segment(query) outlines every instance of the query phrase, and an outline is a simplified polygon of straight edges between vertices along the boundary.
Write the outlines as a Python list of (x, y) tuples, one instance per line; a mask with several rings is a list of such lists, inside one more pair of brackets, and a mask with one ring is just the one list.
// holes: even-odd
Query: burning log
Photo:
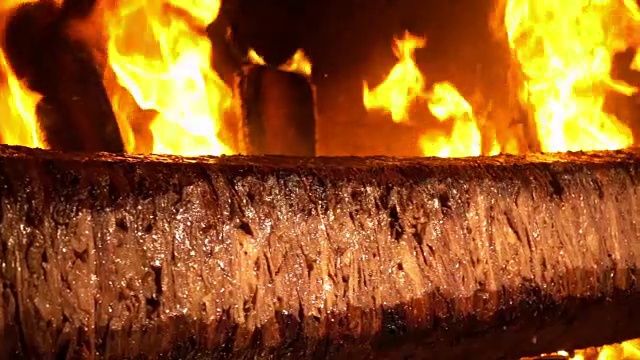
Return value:
[(18, 8), (8, 23), (4, 41), (7, 54), (12, 66), (19, 77), (26, 79), (29, 87), (43, 96), (38, 105), (37, 114), (47, 142), (51, 148), (66, 151), (85, 151), (89, 152), (104, 151), (119, 153), (124, 152), (124, 145), (121, 139), (115, 115), (102, 82), (102, 75), (96, 65), (89, 49), (83, 44), (70, 38), (65, 31), (66, 20), (87, 11), (85, 7), (90, 7), (91, 2), (65, 2), (66, 7), (59, 9), (53, 2), (43, 1), (26, 4)]
[(4, 359), (16, 354), (36, 358), (123, 358), (144, 354), (148, 358), (186, 358), (193, 354), (230, 358), (409, 358), (486, 359), (509, 358), (609, 343), (640, 336), (640, 285), (636, 282), (640, 258), (638, 217), (640, 213), (640, 154), (639, 150), (512, 157), (449, 159), (230, 157), (189, 159), (98, 154), (84, 157), (3, 145), (0, 149), (0, 278), (3, 285), (0, 300), (0, 345)]
[(305, 76), (295, 73), (283, 71), (266, 66), (258, 65), (250, 65), (245, 68), (239, 80), (238, 88), (243, 102), (243, 115), (246, 126), (249, 154), (260, 155), (267, 154), (274, 155), (315, 156), (315, 137), (316, 119), (314, 95), (313, 88)]

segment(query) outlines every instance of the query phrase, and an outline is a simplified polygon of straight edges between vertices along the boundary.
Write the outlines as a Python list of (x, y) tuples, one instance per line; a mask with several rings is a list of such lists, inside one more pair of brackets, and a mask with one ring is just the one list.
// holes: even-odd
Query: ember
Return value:
[[(211, 25), (219, 23), (223, 4), (221, 0), (99, 0), (84, 14), (70, 9), (72, 1), (4, 0), (0, 7), (0, 34), (4, 34), (0, 55), (0, 113), (3, 117), (0, 138), (2, 144), (59, 150), (83, 148), (79, 146), (63, 147), (55, 137), (46, 124), (56, 121), (55, 111), (42, 99), (52, 95), (40, 91), (43, 80), (33, 80), (22, 58), (14, 59), (9, 44), (7, 27), (17, 10), (27, 5), (40, 4), (38, 11), (52, 11), (49, 22), (55, 23), (63, 41), (76, 41), (90, 50), (92, 56), (74, 55), (96, 67), (90, 66), (98, 84), (92, 104), (101, 104), (100, 93), (105, 99), (107, 110), (91, 105), (86, 107), (106, 116), (90, 120), (102, 124), (94, 129), (105, 135), (94, 138), (87, 136), (84, 142), (99, 142), (93, 147), (84, 147), (114, 152), (121, 148), (128, 154), (156, 154), (185, 156), (250, 154), (253, 149), (281, 149), (279, 142), (292, 142), (290, 138), (301, 138), (299, 148), (305, 148), (303, 154), (325, 155), (316, 149), (318, 144), (303, 144), (316, 136), (313, 83), (324, 75), (317, 72), (313, 58), (302, 45), (284, 62), (271, 64), (251, 46), (240, 49), (238, 58), (220, 51), (209, 33)], [(633, 53), (629, 60), (629, 72), (640, 72), (640, 35), (640, 8), (635, 0), (496, 0), (493, 19), (488, 19), (487, 26), (502, 43), (510, 56), (510, 77), (516, 80), (505, 86), (504, 93), (512, 93), (524, 115), (505, 112), (503, 118), (488, 110), (497, 105), (492, 102), (489, 95), (471, 96), (462, 83), (436, 76), (437, 72), (423, 65), (418, 59), (421, 54), (431, 54), (433, 39), (417, 31), (404, 30), (389, 44), (395, 56), (395, 64), (388, 69), (383, 80), (377, 84), (359, 79), (358, 100), (368, 116), (380, 116), (387, 122), (376, 138), (388, 137), (390, 142), (402, 143), (391, 130), (387, 135), (385, 129), (402, 129), (415, 135), (412, 146), (419, 150), (411, 155), (444, 158), (495, 156), (477, 167), (485, 172), (485, 182), (497, 181), (488, 175), (493, 171), (502, 174), (504, 181), (511, 181), (507, 170), (494, 170), (493, 164), (527, 167), (533, 174), (543, 164), (557, 161), (571, 163), (569, 176), (597, 171), (586, 164), (602, 155), (597, 154), (587, 160), (545, 154), (538, 159), (530, 153), (561, 153), (573, 151), (599, 151), (629, 149), (638, 142), (634, 122), (638, 109), (621, 111), (608, 109), (610, 98), (620, 98), (631, 101), (638, 96), (640, 82), (614, 76), (616, 57), (624, 53)], [(244, 103), (269, 92), (266, 86), (246, 87), (243, 94), (211, 63), (229, 55), (237, 61), (234, 76), (242, 76), (259, 83), (267, 77), (284, 82), (282, 72), (294, 73), (291, 88), (283, 87), (280, 92), (273, 90), (274, 97), (288, 98), (292, 92), (303, 93), (304, 107), (292, 116), (315, 122), (295, 129), (285, 120), (273, 132), (264, 131), (267, 115), (259, 113), (248, 122), (257, 124), (252, 135), (261, 141), (262, 146), (247, 146), (247, 114), (242, 112)], [(640, 358), (639, 340), (631, 340), (620, 344), (569, 352), (562, 351), (551, 355), (580, 360), (593, 359), (604, 360)], [(589, 175), (588, 180), (596, 182), (604, 176), (615, 178), (615, 166), (633, 164), (640, 155), (621, 153), (602, 154), (611, 167), (606, 174)], [(301, 181), (320, 181), (308, 169), (316, 170), (317, 163), (309, 162), (298, 175), (288, 163), (281, 167), (266, 161), (266, 168), (277, 168)], [(14, 169), (17, 175), (23, 169), (14, 159), (44, 156), (37, 152), (16, 155), (13, 150), (1, 148), (0, 163)], [(107, 178), (118, 180), (122, 192), (139, 184), (121, 174), (114, 175), (101, 167), (105, 159), (91, 159), (93, 166)], [(398, 264), (403, 284), (426, 280), (415, 263)], [(396, 218), (392, 231), (397, 241), (412, 231), (417, 233), (421, 223), (412, 230), (402, 225), (396, 209), (385, 216)], [(566, 174), (552, 167), (544, 170), (550, 173), (550, 190), (540, 192), (561, 198), (564, 188), (557, 189), (555, 181)], [(355, 165), (369, 170), (361, 172), (364, 176), (375, 178), (382, 184), (388, 179), (375, 177), (389, 164), (371, 166), (363, 160)], [(141, 162), (146, 178), (161, 182), (161, 178), (152, 174), (154, 168), (168, 175), (174, 168)], [(443, 214), (451, 211), (449, 193), (443, 190), (448, 195), (436, 195), (435, 202)], [(69, 187), (78, 185), (78, 197), (88, 196), (90, 190), (66, 178), (65, 171), (57, 169)], [(63, 104), (67, 115), (74, 112), (69, 106), (77, 100), (78, 90), (74, 88), (73, 97)], [(278, 117), (289, 109), (282, 105), (283, 110), (257, 106), (255, 112), (271, 110)], [(278, 182), (283, 179), (256, 170), (257, 177), (264, 177), (264, 181)], [(23, 45), (37, 47), (57, 37), (44, 37)], [(330, 179), (334, 173), (325, 169), (342, 168), (329, 162), (319, 163)], [(250, 226), (243, 223), (237, 227), (243, 231), (241, 238), (254, 236)], [(259, 65), (274, 71), (243, 71), (248, 64)], [(52, 160), (59, 166), (68, 161), (74, 164), (78, 159), (61, 156)], [(232, 169), (241, 167), (250, 173), (251, 166), (233, 162), (222, 164)], [(63, 74), (56, 78), (60, 82), (85, 77)], [(325, 186), (330, 190), (333, 185), (304, 184), (313, 192)], [(217, 163), (198, 170), (216, 173), (220, 170)], [(462, 169), (475, 169), (469, 158), (470, 163), (450, 163)], [(505, 154), (533, 156), (513, 162)], [(195, 175), (196, 181), (186, 175), (176, 183), (193, 181), (199, 184), (202, 179)], [(318, 281), (329, 284), (330, 274), (323, 273)], [(428, 159), (428, 166), (440, 167), (439, 159)], [(198, 173), (178, 159), (179, 168)], [(602, 193), (610, 190), (595, 189), (576, 181), (591, 191)], [(156, 196), (164, 198), (166, 189), (154, 190)], [(419, 170), (425, 182), (431, 170)], [(388, 183), (399, 186), (395, 181), (405, 174), (398, 170), (397, 179)], [(526, 187), (527, 180), (519, 179), (516, 185)], [(309, 205), (306, 217), (318, 210)], [(409, 167), (424, 169), (424, 164), (419, 162)], [(139, 211), (133, 202), (128, 204), (130, 211)], [(610, 198), (617, 198), (624, 191), (619, 189), (619, 193), (609, 194)], [(35, 72), (41, 75), (51, 69), (46, 67)], [(75, 114), (83, 119), (94, 112)], [(32, 56), (48, 53), (24, 51)], [(471, 212), (463, 204), (459, 213)], [(550, 209), (558, 204), (547, 198)], [(599, 266), (597, 276), (607, 276)], [(73, 169), (72, 173), (86, 175), (82, 170)], [(28, 185), (39, 191), (40, 183)], [(399, 252), (403, 251), (389, 244), (389, 249)], [(378, 190), (390, 197), (391, 190)], [(92, 124), (86, 119), (84, 126), (91, 129)], [(463, 226), (459, 224), (455, 231), (463, 232)], [(56, 129), (65, 131), (66, 122)], [(42, 34), (54, 27), (43, 27)], [(249, 249), (244, 256), (255, 256)], [(250, 193), (246, 198), (253, 199), (257, 195)], [(49, 114), (51, 118), (45, 121), (43, 114)], [(247, 249), (258, 245), (243, 244)], [(34, 21), (33, 30), (41, 25)], [(338, 171), (337, 180), (345, 175)], [(439, 178), (440, 185), (449, 181)], [(43, 35), (35, 30), (33, 37)], [(532, 194), (540, 189), (532, 186)], [(358, 196), (354, 190), (351, 201)], [(510, 228), (516, 226), (505, 220)], [(219, 41), (234, 42), (230, 38)], [(298, 154), (294, 150), (286, 155)], [(69, 51), (77, 48), (69, 45)], [(70, 61), (67, 71), (73, 67)], [(23, 206), (17, 203), (9, 206)]]

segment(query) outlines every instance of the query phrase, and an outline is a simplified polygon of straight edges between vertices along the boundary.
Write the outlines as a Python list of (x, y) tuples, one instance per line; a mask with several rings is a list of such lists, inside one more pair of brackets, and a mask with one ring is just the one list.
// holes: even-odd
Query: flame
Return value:
[(448, 137), (446, 134), (438, 134), (431, 131), (424, 134), (420, 139), (420, 144), (423, 154), (428, 156), (451, 157), (478, 156), (482, 154), (481, 143), (481, 134), (474, 117), (471, 105), (461, 96), (453, 85), (447, 82), (435, 84), (430, 99), (428, 103), (428, 107), (433, 115), (442, 122), (454, 121), (453, 127)]
[[(236, 152), (219, 138), (223, 119), (233, 110), (235, 99), (231, 91), (211, 67), (212, 50), (204, 28), (217, 18), (221, 0), (106, 0), (100, 3), (107, 33), (108, 68), (105, 72), (105, 81), (128, 152), (143, 151), (181, 155), (227, 154)], [(510, 48), (524, 75), (519, 95), (521, 102), (532, 109), (541, 150), (549, 151), (620, 149), (632, 145), (633, 137), (629, 128), (619, 119), (603, 110), (607, 93), (616, 92), (627, 96), (636, 95), (639, 89), (610, 77), (613, 54), (640, 45), (640, 9), (634, 0), (505, 0), (504, 23)], [(381, 84), (373, 89), (364, 82), (363, 103), (367, 109), (388, 112), (395, 123), (410, 123), (410, 108), (421, 101), (444, 129), (430, 129), (420, 136), (419, 144), (425, 156), (453, 157), (495, 154), (504, 150), (495, 140), (488, 151), (483, 151), (483, 119), (478, 116), (471, 105), (450, 82), (435, 83), (429, 88), (415, 60), (415, 50), (426, 47), (426, 39), (406, 32), (402, 39), (396, 39), (393, 49), (398, 61)], [(4, 116), (0, 136), (3, 143), (35, 147), (47, 147), (39, 132), (36, 116), (36, 106), (41, 96), (27, 88), (14, 73), (3, 51), (0, 47), (0, 111)], [(640, 359), (640, 339), (599, 348), (598, 360), (624, 359)], [(300, 48), (280, 69), (311, 76), (312, 64)], [(0, 29), (2, 34), (11, 10), (20, 5), (38, 0), (3, 0), (0, 6)], [(146, 150), (145, 140), (136, 130), (145, 116), (152, 118), (147, 126), (152, 136), (152, 147)], [(256, 64), (266, 63), (254, 50), (249, 50), (249, 60)], [(640, 72), (640, 51), (630, 67)], [(576, 351), (573, 360), (586, 359), (585, 351)], [(558, 355), (569, 357), (567, 351), (558, 351)], [(144, 117), (135, 109), (143, 109)]]
[(555, 1), (551, 0), (507, 0), (504, 21), (510, 47), (525, 76), (520, 95), (521, 102), (533, 108), (538, 136), (543, 151), (549, 152), (564, 151), (618, 149), (633, 145), (633, 137), (629, 128), (613, 115), (606, 113), (603, 109), (606, 94), (610, 91), (630, 95), (637, 89), (610, 77), (612, 58), (616, 52), (624, 51), (631, 45), (628, 34), (638, 30), (639, 9), (635, 1), (588, 0)]
[[(30, 90), (17, 78), (10, 65), (3, 50), (0, 47), (0, 114), (3, 114), (2, 125), (0, 128), (0, 140), (6, 144), (32, 147), (47, 148), (43, 140), (39, 131), (36, 114), (36, 106), (41, 97), (40, 95)], [(17, 0), (9, 1), (5, 0), (0, 7), (0, 33), (4, 34), (6, 23), (12, 9), (22, 4), (36, 1), (34, 0)]]
[[(504, 0), (504, 26), (511, 51), (524, 76), (519, 93), (520, 102), (531, 110), (540, 147), (543, 152), (552, 152), (586, 150), (612, 150), (631, 146), (634, 140), (630, 128), (614, 115), (606, 112), (604, 107), (607, 94), (614, 93), (630, 96), (637, 94), (638, 89), (624, 82), (610, 77), (613, 55), (640, 44), (640, 9), (634, 0), (589, 0), (556, 1), (548, 0)], [(441, 121), (452, 121), (453, 125), (448, 133), (431, 129), (421, 136), (420, 143), (423, 155), (430, 155), (451, 157), (495, 154), (501, 152), (517, 153), (518, 139), (507, 139), (503, 147), (495, 141), (488, 151), (482, 150), (483, 136), (490, 135), (483, 132), (484, 119), (477, 118), (471, 106), (449, 82), (435, 84), (431, 92), (425, 91), (425, 80), (415, 61), (414, 51), (427, 45), (425, 39), (406, 32), (403, 39), (396, 39), (394, 49), (398, 61), (383, 82), (372, 91), (365, 81), (363, 92), (363, 104), (369, 110), (378, 109), (388, 112), (395, 123), (410, 123), (410, 108), (425, 98), (432, 114)], [(631, 69), (640, 69), (640, 55), (636, 54)]]
[[(415, 61), (415, 50), (426, 46), (426, 39), (405, 32), (403, 39), (396, 39), (393, 49), (398, 61), (383, 82), (372, 90), (365, 81), (363, 88), (363, 101), (366, 109), (371, 110), (378, 109), (390, 114), (393, 121), (397, 123), (407, 123), (410, 119), (409, 108), (421, 100), (426, 100), (428, 108), (433, 116), (444, 124), (450, 124), (451, 130), (447, 132), (441, 130), (431, 129), (426, 132), (420, 137), (419, 143), (423, 156), (453, 157), (476, 156), (482, 155), (482, 136), (478, 125), (478, 121), (469, 102), (460, 94), (453, 84), (446, 82), (435, 83), (431, 91), (426, 91), (426, 82)], [(495, 142), (488, 154), (497, 154), (500, 150), (499, 145)]]
[(366, 81), (364, 82), (363, 97), (364, 104), (366, 109), (380, 109), (390, 113), (393, 121), (397, 123), (406, 122), (410, 119), (408, 111), (411, 104), (421, 97), (425, 97), (425, 81), (422, 74), (417, 66), (415, 62), (414, 53), (417, 48), (423, 48), (426, 44), (426, 39), (405, 32), (403, 39), (396, 39), (393, 50), (399, 62), (393, 67), (384, 81), (374, 89), (370, 90)]
[(546, 356), (561, 356), (571, 360), (583, 360), (587, 359), (608, 360), (616, 360), (620, 359), (635, 360), (640, 359), (640, 339), (635, 339), (617, 344), (613, 344), (585, 350), (576, 350), (572, 356), (566, 351), (560, 351), (550, 354), (540, 356), (543, 360)]
[(254, 49), (249, 49), (248, 54), (247, 56), (249, 61), (253, 64), (260, 65), (266, 65), (266, 62), (263, 57), (258, 54), (257, 53)]
[(117, 107), (130, 95), (141, 109), (157, 113), (148, 125), (153, 137), (153, 152), (188, 156), (229, 154), (235, 152), (220, 140), (219, 134), (224, 116), (234, 111), (234, 98), (231, 90), (212, 69), (211, 60), (212, 54), (210, 42), (206, 35), (206, 26), (215, 20), (220, 8), (220, 0), (130, 0), (113, 2), (104, 11), (104, 22), (108, 36), (108, 63), (120, 87), (107, 85), (128, 151), (136, 148), (136, 134), (132, 134), (133, 123), (138, 120), (128, 111)]
[(310, 76), (312, 72), (312, 64), (302, 49), (298, 49), (286, 63), (279, 67), (281, 70), (291, 72), (298, 73), (306, 76)]
[[(309, 77), (312, 72), (312, 64), (302, 49), (298, 49), (286, 63), (278, 67), (279, 70), (296, 73)], [(253, 49), (249, 49), (247, 57), (250, 62), (257, 65), (266, 65), (266, 61)]]
[[(624, 148), (632, 145), (634, 140), (630, 129), (614, 115), (606, 113), (603, 108), (607, 92), (615, 92), (628, 96), (635, 95), (638, 89), (610, 77), (613, 55), (640, 45), (640, 40), (637, 34), (640, 29), (640, 10), (636, 1), (590, 0), (557, 1), (543, 0), (507, 0), (504, 15), (504, 23), (510, 47), (525, 77), (520, 94), (521, 103), (530, 105), (534, 112), (536, 126), (542, 151), (609, 150)], [(618, 344), (605, 346), (599, 349), (598, 360), (629, 359), (640, 359), (640, 340), (636, 339)], [(637, 51), (631, 66), (637, 72), (640, 68), (640, 56)], [(572, 360), (580, 360), (586, 358), (584, 353), (578, 350)]]

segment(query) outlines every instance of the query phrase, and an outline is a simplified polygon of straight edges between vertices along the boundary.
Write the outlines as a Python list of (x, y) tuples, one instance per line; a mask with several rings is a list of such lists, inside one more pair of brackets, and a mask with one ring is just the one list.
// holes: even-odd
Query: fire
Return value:
[[(579, 0), (563, 1), (541, 0), (507, 0), (504, 11), (504, 23), (510, 48), (524, 75), (523, 84), (519, 94), (521, 102), (533, 109), (538, 137), (543, 151), (610, 150), (624, 148), (632, 145), (634, 140), (631, 131), (621, 120), (603, 110), (607, 92), (616, 92), (629, 96), (636, 94), (637, 89), (623, 82), (610, 78), (613, 55), (639, 45), (636, 33), (640, 30), (640, 10), (635, 0)], [(637, 339), (616, 345), (605, 346), (599, 349), (598, 360), (640, 358)], [(584, 352), (576, 352), (574, 360), (585, 359)], [(637, 57), (633, 67), (638, 67)]]
[[(97, 8), (106, 34), (107, 65), (104, 80), (128, 152), (148, 152), (181, 155), (219, 155), (239, 152), (221, 140), (223, 120), (234, 113), (237, 98), (212, 68), (212, 48), (205, 28), (217, 18), (222, 0), (102, 0)], [(635, 0), (504, 0), (503, 26), (512, 55), (523, 75), (518, 94), (522, 105), (530, 108), (541, 149), (546, 152), (616, 149), (632, 146), (634, 140), (630, 129), (624, 122), (603, 109), (608, 93), (636, 96), (639, 89), (611, 77), (612, 60), (615, 54), (640, 45), (640, 8)], [(411, 107), (423, 105), (436, 121), (420, 136), (419, 145), (424, 156), (453, 157), (488, 155), (515, 151), (516, 146), (499, 144), (483, 130), (484, 120), (451, 82), (440, 82), (429, 85), (415, 60), (415, 51), (427, 46), (426, 38), (405, 32), (403, 37), (395, 40), (393, 49), (398, 61), (381, 84), (372, 89), (365, 81), (363, 88), (363, 104), (369, 110), (378, 110), (388, 113), (392, 121), (398, 123), (422, 122), (427, 125), (427, 119), (416, 119)], [(0, 111), (3, 116), (0, 138), (2, 143), (46, 148), (38, 128), (36, 106), (42, 96), (29, 90), (13, 71), (0, 46)], [(601, 360), (640, 358), (640, 339), (599, 348), (597, 358)], [(279, 69), (311, 76), (312, 65), (304, 52), (300, 49)], [(0, 33), (4, 33), (7, 18), (17, 6), (38, 0), (2, 0), (0, 7)], [(255, 64), (265, 64), (264, 59), (251, 49), (247, 57)], [(576, 351), (573, 360), (588, 359), (586, 351)], [(640, 70), (640, 52), (632, 63), (632, 69)], [(141, 126), (150, 131), (151, 140), (139, 132)], [(568, 352), (560, 351), (558, 355), (569, 357)], [(493, 144), (487, 149), (482, 146), (487, 142)]]
[(426, 44), (426, 39), (418, 37), (406, 32), (403, 39), (395, 39), (394, 53), (398, 59), (398, 63), (393, 67), (384, 81), (374, 89), (370, 90), (367, 82), (364, 82), (363, 97), (364, 104), (367, 109), (381, 109), (390, 113), (393, 121), (398, 123), (409, 121), (409, 115), (408, 111), (411, 104), (419, 98), (426, 96), (425, 89), (425, 81), (422, 74), (417, 66), (415, 62), (414, 53), (417, 48), (423, 48)]
[(254, 49), (249, 49), (248, 54), (247, 56), (249, 61), (253, 64), (260, 65), (266, 65), (266, 61), (263, 58), (263, 57), (258, 54), (257, 53)]
[(614, 116), (605, 112), (603, 106), (607, 92), (618, 92), (629, 96), (637, 90), (626, 84), (613, 80), (610, 75), (613, 55), (633, 46), (629, 34), (640, 30), (640, 13), (636, 1), (589, 0), (555, 1), (551, 0), (507, 0), (504, 21), (512, 53), (520, 65), (525, 77), (520, 94), (521, 102), (533, 107), (538, 136), (543, 151), (552, 152), (563, 151), (619, 149), (633, 145), (633, 137), (629, 128)]
[[(399, 62), (392, 68), (385, 80), (374, 89), (370, 89), (366, 81), (363, 88), (363, 100), (365, 107), (369, 110), (377, 109), (389, 113), (393, 121), (397, 123), (410, 122), (410, 106), (424, 99), (432, 115), (442, 123), (450, 125), (450, 131), (431, 129), (423, 134), (420, 138), (420, 147), (424, 156), (452, 157), (478, 156), (483, 154), (482, 147), (482, 136), (478, 125), (478, 121), (471, 106), (452, 84), (448, 82), (435, 83), (429, 92), (426, 88), (426, 82), (416, 63), (414, 54), (416, 49), (425, 47), (427, 39), (405, 32), (404, 37), (395, 41), (394, 52)], [(497, 154), (501, 149), (496, 142), (490, 151), (486, 154)]]
[(218, 137), (224, 117), (235, 109), (233, 93), (214, 71), (211, 64), (212, 51), (211, 44), (206, 35), (206, 26), (215, 20), (220, 8), (220, 0), (195, 0), (184, 2), (169, 0), (130, 0), (114, 2), (104, 10), (104, 21), (108, 36), (108, 63), (120, 87), (106, 85), (110, 88), (112, 103), (128, 150), (136, 149), (136, 134), (131, 134), (135, 118), (130, 111), (117, 108), (127, 96), (132, 96), (141, 109), (156, 113), (149, 126), (153, 139), (153, 153), (160, 153), (180, 155), (212, 155), (229, 154), (235, 152)]
[[(546, 354), (536, 358), (536, 359), (555, 358), (560, 357), (572, 360), (584, 360), (588, 359), (597, 360), (613, 360), (622, 359), (635, 360), (640, 359), (640, 340), (636, 339), (617, 344), (608, 345), (597, 348), (592, 348), (585, 350), (577, 350), (570, 356), (569, 352), (563, 350), (550, 354)], [(522, 360), (530, 360), (526, 358)]]
[[(3, 116), (2, 122), (2, 127), (0, 127), (0, 140), (6, 144), (45, 148), (46, 146), (39, 131), (36, 114), (36, 106), (41, 97), (40, 95), (30, 90), (17, 78), (10, 65), (2, 48), (0, 48), (0, 112)], [(17, 6), (26, 3), (33, 2), (36, 0), (4, 0), (0, 6), (0, 33), (4, 35), (4, 29), (8, 18), (12, 12)]]
[(310, 76), (312, 72), (312, 64), (302, 49), (298, 49), (290, 59), (284, 64), (280, 68), (281, 70), (286, 71), (298, 73), (306, 76)]
[(478, 156), (482, 154), (481, 143), (481, 135), (474, 117), (471, 106), (458, 92), (451, 83), (435, 83), (428, 105), (428, 107), (433, 115), (442, 122), (453, 121), (453, 127), (450, 134), (438, 134), (430, 131), (421, 136), (420, 141), (420, 146), (424, 154), (433, 156), (444, 157), (453, 157)]
[[(524, 75), (519, 93), (521, 104), (531, 110), (540, 147), (543, 152), (553, 152), (587, 150), (612, 150), (631, 146), (634, 140), (630, 128), (614, 115), (606, 112), (604, 106), (607, 94), (615, 92), (628, 96), (635, 95), (638, 89), (611, 77), (612, 60), (615, 53), (640, 45), (640, 38), (636, 35), (640, 29), (640, 11), (636, 1), (590, 0), (556, 1), (548, 0), (505, 0), (504, 5), (504, 27), (513, 56)], [(392, 120), (398, 123), (409, 123), (411, 108), (425, 99), (432, 114), (441, 121), (451, 118), (453, 125), (448, 133), (433, 128), (421, 136), (420, 143), (423, 155), (451, 157), (495, 154), (499, 152), (517, 152), (517, 139), (508, 139), (512, 143), (502, 147), (494, 141), (490, 151), (481, 149), (482, 137), (488, 135), (481, 131), (484, 121), (475, 116), (472, 107), (450, 83), (435, 84), (430, 92), (425, 90), (425, 79), (415, 62), (414, 51), (427, 45), (424, 38), (405, 33), (404, 38), (396, 40), (394, 48), (398, 61), (383, 82), (372, 91), (365, 82), (363, 93), (363, 103), (368, 110), (379, 109), (389, 113)], [(640, 69), (640, 55), (636, 55), (632, 68)]]
[[(309, 77), (312, 72), (312, 64), (302, 49), (298, 49), (287, 62), (279, 67), (280, 70), (290, 72), (298, 73)], [(250, 62), (257, 65), (266, 65), (265, 60), (261, 56), (256, 53), (254, 49), (250, 49), (247, 56)]]

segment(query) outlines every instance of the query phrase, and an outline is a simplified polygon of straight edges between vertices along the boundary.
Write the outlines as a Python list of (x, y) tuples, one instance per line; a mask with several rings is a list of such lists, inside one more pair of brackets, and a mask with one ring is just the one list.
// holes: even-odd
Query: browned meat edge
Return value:
[(0, 357), (51, 358), (302, 358), (507, 359), (549, 351), (609, 343), (640, 336), (640, 292), (635, 273), (640, 261), (640, 240), (638, 227), (640, 151), (578, 153), (552, 156), (449, 159), (235, 157), (184, 159), (172, 157), (120, 157), (106, 154), (80, 156), (7, 146), (0, 147), (0, 247), (2, 291), (0, 306)]

